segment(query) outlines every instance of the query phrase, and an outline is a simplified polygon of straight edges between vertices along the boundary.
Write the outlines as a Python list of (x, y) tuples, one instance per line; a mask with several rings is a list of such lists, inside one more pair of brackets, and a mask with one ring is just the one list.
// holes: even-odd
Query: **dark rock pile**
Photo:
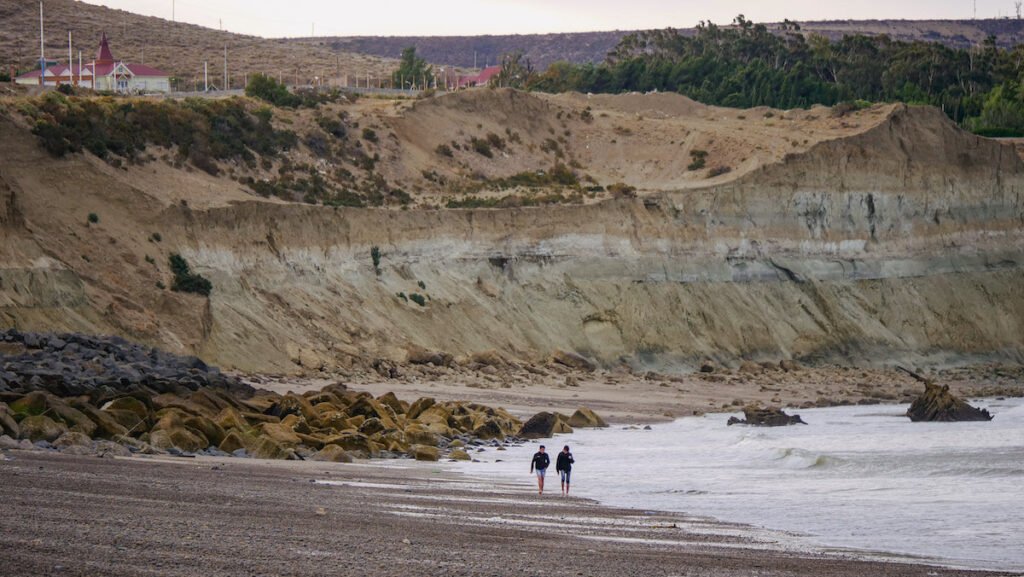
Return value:
[(96, 399), (140, 387), (158, 394), (197, 390), (201, 387), (217, 387), (237, 396), (251, 396), (255, 390), (234, 377), (223, 374), (215, 367), (210, 367), (196, 357), (176, 355), (129, 342), (117, 336), (100, 337), (71, 334), (46, 334), (24, 333), (12, 329), (0, 334), (0, 392), (46, 391), (59, 396), (88, 395)]
[(785, 426), (799, 424), (807, 424), (797, 415), (789, 415), (779, 408), (763, 408), (756, 406), (749, 406), (744, 408), (744, 415), (745, 419), (740, 419), (736, 417), (730, 417), (726, 425), (742, 424), (746, 425), (774, 427), (775, 426)]
[(907, 412), (907, 416), (914, 422), (923, 421), (938, 421), (942, 422), (965, 421), (987, 421), (993, 418), (987, 410), (974, 407), (950, 393), (948, 385), (940, 386), (930, 381), (925, 381), (925, 392), (913, 401)]

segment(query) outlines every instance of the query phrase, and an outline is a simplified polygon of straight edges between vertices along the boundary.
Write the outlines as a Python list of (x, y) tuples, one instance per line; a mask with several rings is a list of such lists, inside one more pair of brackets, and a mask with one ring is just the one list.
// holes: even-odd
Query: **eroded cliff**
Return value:
[[(610, 365), (686, 369), (708, 357), (729, 364), (743, 359), (797, 357), (807, 362), (840, 361), (868, 365), (908, 360), (941, 363), (1024, 359), (1024, 165), (1012, 146), (958, 131), (937, 110), (889, 106), (852, 119), (850, 126), (804, 145), (772, 149), (757, 144), (735, 159), (736, 171), (702, 182), (674, 167), (683, 160), (628, 170), (635, 160), (602, 159), (591, 139), (579, 138), (566, 144), (592, 173), (619, 176), (642, 185), (646, 174), (654, 184), (638, 196), (582, 205), (476, 210), (342, 209), (231, 198), (231, 202), (169, 202), (161, 171), (166, 167), (132, 168), (126, 173), (94, 158), (49, 159), (26, 131), (10, 120), (0, 120), (0, 324), (24, 329), (115, 333), (250, 372), (366, 365), (376, 358), (403, 360), (411, 346), (453, 353), (455, 356), (496, 349), (511, 358), (541, 360), (557, 349), (574, 350)], [(417, 132), (417, 107), (432, 115), (440, 104), (418, 106), (392, 122), (400, 136), (397, 150), (415, 158), (396, 172), (415, 172), (427, 150), (447, 137)], [(167, 282), (167, 254), (178, 252), (214, 283), (210, 299), (158, 289)], [(720, 113), (699, 107), (666, 113), (658, 126), (657, 101), (644, 109), (642, 121), (666, 131), (703, 119), (701, 139), (742, 141), (743, 131), (708, 137), (707, 118)], [(466, 107), (473, 95), (458, 95), (466, 126), (504, 122), (485, 106)], [(588, 102), (583, 97), (561, 98), (558, 106), (641, 115), (616, 102)], [(380, 247), (380, 271), (374, 271), (370, 247)], [(790, 129), (789, 142), (807, 142), (799, 129)], [(193, 189), (205, 182), (189, 176), (181, 185)], [(427, 298), (423, 307), (408, 299), (414, 292)], [(88, 212), (99, 214), (99, 223), (87, 223)]]

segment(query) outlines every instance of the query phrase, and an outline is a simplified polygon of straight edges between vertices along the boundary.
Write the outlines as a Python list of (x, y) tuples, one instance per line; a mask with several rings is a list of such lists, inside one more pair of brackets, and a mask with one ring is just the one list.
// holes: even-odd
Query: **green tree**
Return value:
[(502, 56), (501, 71), (490, 80), (491, 84), (501, 87), (507, 87), (521, 89), (530, 85), (534, 81), (535, 72), (529, 59), (526, 59), (521, 52), (513, 52)]
[(403, 49), (399, 68), (392, 73), (392, 82), (394, 86), (404, 88), (414, 88), (418, 87), (426, 89), (433, 75), (433, 68), (422, 58), (417, 56), (415, 46), (411, 46)]

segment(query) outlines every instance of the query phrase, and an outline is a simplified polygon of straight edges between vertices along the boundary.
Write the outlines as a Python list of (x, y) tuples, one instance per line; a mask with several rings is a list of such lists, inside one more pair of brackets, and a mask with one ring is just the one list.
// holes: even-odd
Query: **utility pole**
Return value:
[(229, 90), (228, 81), (228, 68), (227, 51), (227, 47), (225, 44), (224, 51), (224, 62), (223, 85), (223, 90)]
[(1019, 0), (1015, 2), (1016, 16), (1016, 17), (1019, 21), (1022, 17), (1022, 5), (1024, 5), (1020, 0)]
[(204, 92), (208, 92), (209, 90), (208, 77), (208, 62), (204, 61)]
[(46, 66), (45, 55), (44, 32), (43, 5), (42, 1), (40, 1), (40, 44), (41, 48), (40, 57), (40, 86), (45, 85), (45, 76)]
[(68, 32), (68, 52), (69, 60), (68, 58), (69, 81), (72, 86), (74, 85), (73, 55), (72, 42), (72, 32), (70, 29)]
[(172, 0), (172, 22), (176, 22), (176, 0)]

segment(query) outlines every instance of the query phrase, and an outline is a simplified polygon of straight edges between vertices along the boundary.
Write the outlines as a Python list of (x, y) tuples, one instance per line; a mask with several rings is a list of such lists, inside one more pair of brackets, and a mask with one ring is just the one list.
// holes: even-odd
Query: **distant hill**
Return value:
[[(544, 69), (552, 62), (562, 60), (578, 63), (600, 62), (628, 31), (597, 32), (530, 35), (464, 36), (440, 37), (346, 37), (293, 39), (292, 43), (325, 45), (338, 52), (352, 52), (385, 57), (397, 58), (404, 47), (416, 46), (419, 54), (432, 63), (464, 67), (483, 66), (499, 62), (503, 54), (521, 50), (537, 69)], [(928, 20), (828, 21), (799, 23), (805, 33), (822, 35), (834, 40), (848, 34), (888, 35), (894, 39), (908, 41), (917, 40), (937, 42), (953, 47), (962, 48), (981, 43), (988, 35), (996, 35), (999, 46), (1010, 47), (1024, 42), (1024, 20), (1010, 19), (989, 19), (985, 20)], [(771, 24), (770, 28), (778, 30), (779, 24)], [(682, 29), (684, 33), (693, 29)]]
[[(115, 57), (161, 68), (182, 79), (185, 86), (203, 77), (203, 61), (209, 61), (210, 77), (219, 87), (223, 72), (224, 48), (228, 48), (228, 68), (234, 87), (240, 87), (244, 75), (259, 72), (280, 76), (289, 81), (309, 82), (313, 77), (385, 75), (397, 66), (394, 62), (375, 56), (338, 51), (328, 46), (311, 43), (297, 43), (235, 34), (70, 0), (45, 0), (46, 54), (48, 58), (67, 61), (68, 30), (72, 30), (75, 46), (75, 58), (80, 48), (85, 59), (92, 59), (102, 31), (108, 34)], [(39, 57), (39, 3), (22, 0), (0, 0), (0, 69), (26, 70), (35, 66)]]

